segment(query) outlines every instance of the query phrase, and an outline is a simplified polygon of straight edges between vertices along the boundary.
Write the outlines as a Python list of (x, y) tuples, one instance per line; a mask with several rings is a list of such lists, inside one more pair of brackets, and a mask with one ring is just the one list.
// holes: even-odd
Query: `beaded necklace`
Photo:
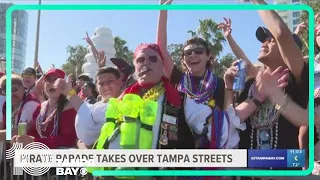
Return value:
[[(213, 134), (211, 137), (211, 143), (209, 148), (214, 149), (221, 148), (225, 148), (227, 143), (220, 145), (220, 138), (222, 134), (222, 130), (223, 122), (225, 114), (218, 109), (215, 104), (215, 102), (213, 98), (217, 85), (217, 78), (211, 71), (207, 69), (205, 73), (204, 78), (200, 81), (197, 92), (195, 89), (193, 81), (192, 83), (192, 78), (190, 73), (188, 72), (184, 74), (179, 84), (178, 89), (180, 91), (185, 93), (192, 99), (197, 103), (200, 104), (208, 105), (212, 110), (213, 111), (212, 116), (214, 121), (211, 126)], [(228, 128), (230, 124), (228, 122)]]
[(163, 82), (162, 82), (157, 85), (148, 90), (143, 96), (142, 99), (147, 100), (149, 100), (156, 101), (160, 96), (162, 94), (165, 92), (165, 88), (163, 86)]
[(57, 108), (55, 108), (55, 109), (49, 116), (47, 115), (49, 110), (49, 104), (47, 101), (45, 108), (41, 110), (40, 114), (36, 120), (36, 128), (38, 133), (41, 138), (47, 138), (47, 136), (45, 136), (44, 137), (43, 132), (45, 132), (47, 127), (52, 120), (54, 121), (54, 126), (52, 131), (50, 135), (48, 136), (56, 136), (58, 131), (58, 124), (59, 118), (58, 120), (59, 115), (57, 112)]
[[(269, 99), (268, 99), (249, 117), (251, 117), (251, 121), (250, 121), (252, 128), (250, 137), (250, 141), (251, 149), (253, 149), (254, 135), (254, 130), (256, 130), (256, 138), (257, 148), (262, 149), (270, 149), (274, 148), (275, 149), (277, 148), (278, 138), (278, 119), (280, 114), (279, 112)], [(252, 85), (249, 90), (249, 95), (253, 94), (252, 93), (253, 85)], [(275, 133), (274, 135), (273, 128), (275, 125)]]
[(178, 90), (187, 94), (191, 99), (195, 100), (195, 103), (208, 105), (214, 94), (216, 89), (217, 83), (217, 78), (211, 71), (207, 69), (205, 73), (204, 77), (200, 82), (198, 87), (199, 87), (197, 91), (195, 91), (194, 83), (192, 82), (192, 78), (190, 73), (188, 72), (184, 74), (179, 84), (178, 89)]

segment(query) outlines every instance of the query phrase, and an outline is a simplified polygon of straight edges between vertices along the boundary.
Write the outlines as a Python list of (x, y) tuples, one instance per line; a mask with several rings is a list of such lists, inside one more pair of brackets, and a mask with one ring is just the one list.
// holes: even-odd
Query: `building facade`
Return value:
[[(303, 12), (301, 11), (284, 11), (281, 10), (277, 11), (279, 15), (280, 15), (283, 20), (288, 26), (291, 31), (294, 32), (297, 27), (301, 22), (299, 21), (300, 15)], [(274, 0), (274, 3), (277, 4), (303, 4), (308, 0)]]
[[(25, 11), (14, 11), (12, 14), (12, 71), (16, 73), (20, 74), (25, 67), (26, 61), (27, 38), (28, 26), (28, 13)], [(6, 12), (9, 7), (13, 5), (14, 4), (8, 3), (0, 3), (0, 57), (5, 57), (6, 55)]]

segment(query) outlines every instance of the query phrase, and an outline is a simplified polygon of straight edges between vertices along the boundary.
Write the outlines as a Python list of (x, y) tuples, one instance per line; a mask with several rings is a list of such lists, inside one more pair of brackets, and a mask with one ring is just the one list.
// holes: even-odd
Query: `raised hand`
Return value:
[(232, 89), (234, 78), (237, 74), (238, 70), (237, 65), (237, 60), (235, 60), (227, 70), (224, 75), (225, 87), (225, 88), (230, 89)]
[(173, 0), (160, 0), (160, 4), (163, 5), (170, 5), (171, 4)]
[(220, 23), (218, 26), (218, 28), (222, 30), (225, 38), (226, 38), (230, 36), (232, 31), (231, 24), (231, 20), (230, 18), (228, 19), (224, 17), (225, 23)]
[(88, 34), (88, 32), (86, 32), (86, 37), (82, 38), (91, 46), (93, 45), (93, 43), (91, 39)]
[(296, 29), (295, 32), (295, 34), (300, 35), (304, 33), (308, 28), (308, 24), (305, 22), (301, 23), (300, 23)]
[(72, 90), (72, 74), (69, 74), (67, 80), (60, 78), (59, 78), (54, 82), (54, 86), (55, 88), (59, 88), (61, 89), (63, 94), (64, 94), (66, 97), (71, 90)]
[(105, 54), (103, 50), (101, 50), (98, 55), (98, 60), (97, 61), (99, 68), (104, 67), (106, 63), (106, 58)]
[(259, 72), (256, 78), (256, 90), (257, 90), (259, 94), (270, 97), (277, 91), (280, 91), (288, 85), (289, 74), (289, 70), (282, 67), (278, 67), (275, 71), (271, 72), (270, 69), (265, 70), (263, 71), (259, 71)]

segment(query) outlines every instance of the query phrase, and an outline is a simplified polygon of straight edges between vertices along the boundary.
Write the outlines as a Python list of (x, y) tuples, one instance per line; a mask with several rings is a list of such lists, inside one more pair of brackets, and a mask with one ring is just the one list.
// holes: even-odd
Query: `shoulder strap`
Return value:
[(224, 108), (224, 104), (225, 86), (224, 80), (218, 77), (217, 78), (217, 88), (214, 95), (214, 100), (215, 98), (216, 103), (220, 109), (223, 109)]
[(5, 101), (2, 108), (3, 118), (3, 128), (6, 129), (6, 101)]

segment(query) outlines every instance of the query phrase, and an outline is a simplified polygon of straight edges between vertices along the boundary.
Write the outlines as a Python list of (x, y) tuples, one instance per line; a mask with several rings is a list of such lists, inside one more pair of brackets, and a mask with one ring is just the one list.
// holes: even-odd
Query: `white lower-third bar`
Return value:
[(227, 149), (215, 150), (210, 149), (210, 150), (191, 149), (183, 150), (88, 150), (66, 149), (54, 149), (47, 151), (35, 150), (16, 150), (14, 160), (15, 167), (247, 167), (247, 150), (231, 150)]

